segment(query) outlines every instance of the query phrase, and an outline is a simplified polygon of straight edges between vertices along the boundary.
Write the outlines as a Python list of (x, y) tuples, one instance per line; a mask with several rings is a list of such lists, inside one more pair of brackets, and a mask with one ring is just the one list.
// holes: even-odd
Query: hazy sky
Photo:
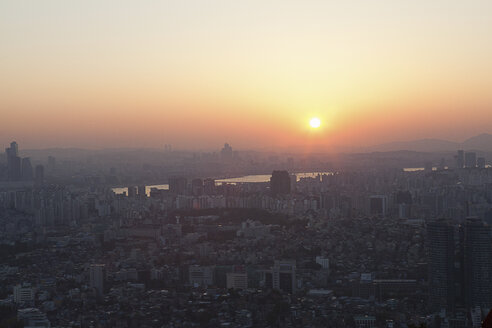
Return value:
[[(492, 1), (435, 0), (417, 1), (374, 0), (348, 1), (225, 0), (221, 1), (142, 1), (0, 0), (0, 141), (3, 145), (15, 138), (23, 148), (62, 146), (92, 147), (129, 146), (160, 147), (168, 143), (180, 148), (220, 147), (225, 140), (237, 148), (296, 147), (330, 149), (337, 145), (357, 146), (428, 137), (460, 140), (475, 134), (492, 131)], [(310, 131), (308, 121), (315, 115), (323, 121), (321, 129)]]

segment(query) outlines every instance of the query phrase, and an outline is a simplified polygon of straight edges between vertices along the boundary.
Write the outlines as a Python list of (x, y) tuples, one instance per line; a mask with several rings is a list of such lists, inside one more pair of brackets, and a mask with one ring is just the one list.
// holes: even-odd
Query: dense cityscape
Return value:
[[(169, 161), (167, 169), (145, 163), (131, 167), (125, 162), (111, 167), (112, 161), (70, 160), (36, 154), (31, 161), (13, 141), (0, 159), (0, 327), (422, 327), (480, 327), (492, 306), (492, 169), (485, 158), (475, 152), (458, 150), (441, 158), (424, 162), (421, 167), (361, 166), (343, 170), (324, 158), (298, 158), (294, 155), (250, 154), (234, 151), (228, 143), (217, 153), (182, 153), (166, 145), (161, 152)], [(157, 171), (155, 180), (148, 179), (149, 172)], [(232, 174), (219, 176), (216, 168)], [(358, 155), (357, 162), (368, 163)], [(324, 170), (307, 172), (311, 167)]]
[(492, 328), (492, 0), (424, 0), (157, 0), (0, 0), (0, 328)]

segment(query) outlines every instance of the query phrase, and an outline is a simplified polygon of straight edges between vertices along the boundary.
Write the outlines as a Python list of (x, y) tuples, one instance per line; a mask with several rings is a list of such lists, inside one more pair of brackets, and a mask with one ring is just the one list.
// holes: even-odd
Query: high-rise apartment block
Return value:
[(453, 226), (445, 220), (436, 220), (427, 224), (427, 234), (429, 259), (428, 263), (429, 275), (429, 304), (431, 309), (437, 312), (442, 310), (453, 311), (455, 304), (455, 285), (454, 262), (455, 250)]
[(478, 306), (484, 309), (488, 309), (492, 308), (492, 250), (491, 231), (490, 227), (481, 220), (477, 218), (467, 218), (465, 225), (464, 246), (465, 268), (465, 291), (466, 303), (469, 308), (473, 308)]

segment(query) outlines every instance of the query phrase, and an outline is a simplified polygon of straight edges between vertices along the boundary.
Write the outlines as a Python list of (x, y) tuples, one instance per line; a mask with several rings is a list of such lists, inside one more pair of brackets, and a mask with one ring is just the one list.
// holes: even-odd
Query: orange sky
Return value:
[[(236, 1), (26, 1), (0, 2), (0, 141), (4, 144), (15, 138), (23, 148), (70, 146), (95, 148), (112, 147), (162, 147), (165, 143), (181, 149), (218, 148), (225, 141), (240, 149), (262, 149), (276, 147), (321, 147), (327, 150), (340, 146), (356, 147), (394, 141), (431, 137), (458, 140), (483, 132), (492, 132), (492, 32), (492, 1), (423, 1)], [(319, 130), (311, 131), (307, 123), (312, 116), (321, 117), (323, 124)]]

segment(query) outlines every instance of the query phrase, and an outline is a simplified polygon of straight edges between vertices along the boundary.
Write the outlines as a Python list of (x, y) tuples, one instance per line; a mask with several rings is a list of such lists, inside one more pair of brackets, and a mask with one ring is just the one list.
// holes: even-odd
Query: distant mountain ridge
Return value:
[(423, 152), (450, 151), (455, 151), (459, 149), (485, 151), (492, 151), (492, 134), (484, 133), (471, 137), (462, 142), (462, 143), (439, 139), (435, 139), (429, 138), (410, 141), (404, 141), (387, 143), (369, 147), (365, 151), (380, 151), (384, 152), (389, 151), (403, 150)]
[(466, 140), (462, 143), (462, 148), (466, 150), (473, 150), (492, 151), (492, 134), (484, 133), (481, 134), (473, 137), (472, 137)]
[[(330, 152), (345, 153), (389, 152), (401, 151), (420, 152), (454, 152), (459, 149), (470, 151), (472, 150), (492, 153), (492, 134), (487, 133), (483, 133), (466, 139), (462, 142), (458, 142), (441, 139), (431, 138), (427, 138), (408, 141), (401, 141), (385, 143), (372, 146), (350, 147), (344, 146), (334, 147)], [(95, 149), (52, 147), (54, 148), (34, 149), (22, 149), (22, 156), (27, 156), (41, 158), (51, 155), (56, 157), (67, 158), (72, 158), (97, 154), (137, 153), (141, 152), (159, 154), (163, 153), (164, 149), (150, 148), (142, 148), (136, 147)], [(281, 150), (292, 155), (295, 151), (303, 152), (302, 146), (291, 146)], [(247, 150), (247, 152), (260, 153), (274, 151), (279, 151), (279, 148), (269, 149), (265, 149), (259, 150)], [(172, 153), (180, 153), (195, 152), (190, 150), (176, 150)], [(0, 157), (4, 154), (0, 151)]]

